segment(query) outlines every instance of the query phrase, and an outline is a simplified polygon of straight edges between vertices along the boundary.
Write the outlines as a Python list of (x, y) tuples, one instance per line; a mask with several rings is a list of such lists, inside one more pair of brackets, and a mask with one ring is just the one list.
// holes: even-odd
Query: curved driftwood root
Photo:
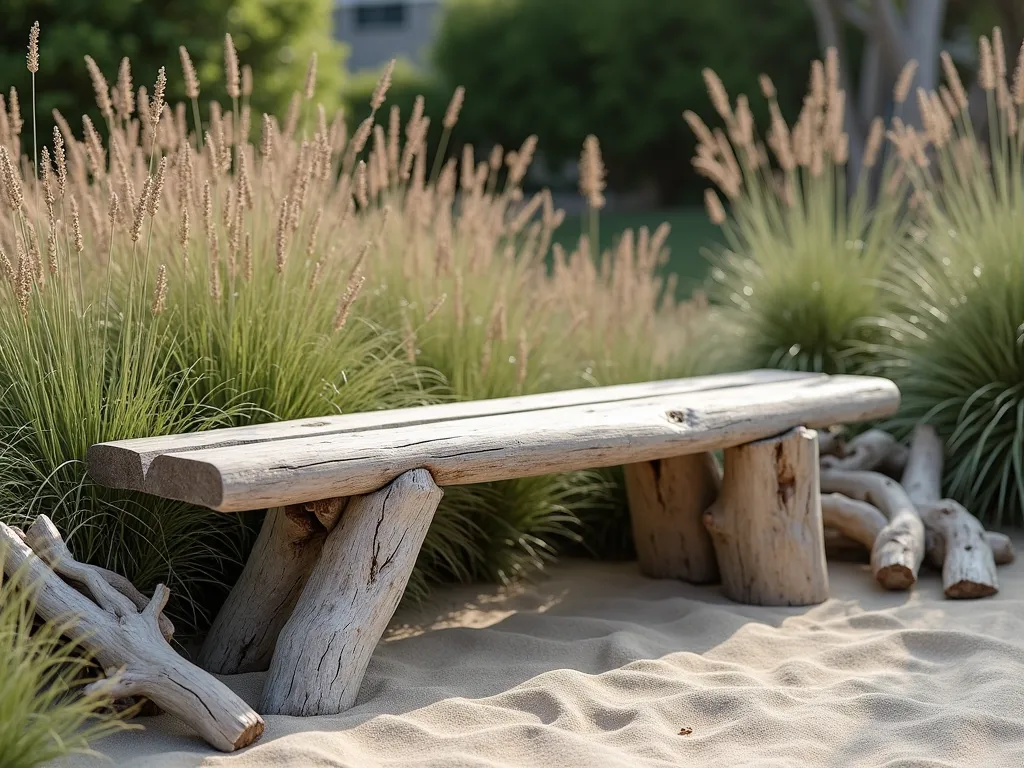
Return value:
[[(141, 696), (189, 724), (213, 747), (228, 752), (249, 745), (263, 733), (263, 719), (223, 683), (176, 654), (164, 638), (159, 619), (170, 593), (164, 585), (157, 585), (152, 598), (140, 611), (132, 599), (111, 585), (99, 570), (74, 560), (50, 521), (43, 515), (33, 525), (29, 536), (0, 522), (0, 546), (5, 554), (3, 569), (7, 576), (20, 571), (38, 590), (36, 610), (44, 620), (65, 620), (74, 616), (77, 620), (69, 625), (68, 634), (82, 644), (111, 677), (93, 684), (116, 698)], [(60, 575), (84, 586), (85, 594), (64, 581)], [(31, 548), (31, 543), (41, 547), (38, 553)]]
[[(61, 577), (84, 587), (88, 587), (88, 581), (98, 576), (131, 601), (137, 609), (144, 610), (151, 601), (125, 577), (112, 571), (96, 566), (81, 564), (74, 559), (55, 526), (46, 515), (37, 518), (29, 528), (24, 532), (23, 539), (36, 554)], [(170, 641), (174, 633), (173, 622), (161, 613), (158, 618), (160, 629), (165, 640)]]
[(986, 597), (998, 592), (995, 556), (980, 522), (958, 503), (949, 499), (941, 499), (941, 480), (943, 460), (943, 445), (934, 428), (923, 424), (915, 429), (903, 482), (908, 494), (917, 506), (926, 526), (942, 538), (945, 550), (942, 562), (943, 588), (947, 597), (960, 599)]
[(765, 605), (805, 605), (823, 602), (829, 597), (818, 480), (818, 445), (814, 431), (798, 428), (779, 436), (728, 449), (725, 453), (725, 471), (719, 498), (703, 517), (715, 546), (725, 595), (738, 602)]
[(263, 713), (305, 716), (339, 713), (353, 705), (374, 649), (398, 605), (442, 493), (426, 469), (408, 471), (377, 492), (351, 499), (335, 529), (329, 534), (294, 611), (281, 631), (266, 680), (260, 707)]
[(853, 499), (838, 493), (823, 493), (821, 497), (822, 514), (825, 527), (839, 531), (849, 539), (870, 551), (873, 547), (878, 535), (886, 525), (887, 519), (877, 508), (866, 502)]
[(872, 429), (857, 436), (847, 443), (842, 454), (821, 456), (821, 468), (848, 471), (879, 471), (891, 476), (897, 476), (904, 470), (909, 450), (888, 433), (878, 429)]
[[(872, 549), (875, 539), (887, 522), (885, 516), (872, 505), (851, 499), (838, 493), (822, 494), (822, 508), (827, 552), (843, 559), (855, 556), (858, 550), (868, 552)], [(946, 538), (928, 517), (920, 510), (926, 531), (926, 559), (930, 566), (942, 569), (946, 553)], [(1012, 540), (1004, 534), (985, 530), (984, 539), (993, 552), (995, 565), (1005, 565), (1013, 562), (1015, 557)]]
[(854, 500), (867, 503), (875, 507), (886, 516), (887, 522), (875, 539), (872, 549), (871, 564), (876, 580), (886, 589), (906, 589), (914, 584), (925, 553), (925, 529), (918, 512), (901, 485), (894, 480), (880, 473), (863, 471), (824, 470), (821, 474), (822, 491), (842, 494)]

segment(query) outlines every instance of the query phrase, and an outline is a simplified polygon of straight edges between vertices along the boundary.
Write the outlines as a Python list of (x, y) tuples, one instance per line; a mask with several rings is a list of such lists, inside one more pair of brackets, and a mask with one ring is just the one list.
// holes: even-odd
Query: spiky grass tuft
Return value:
[[(130, 727), (111, 711), (109, 698), (98, 692), (83, 692), (82, 685), (92, 663), (80, 645), (62, 638), (67, 625), (62, 621), (36, 622), (35, 587), (25, 582), (21, 571), (4, 580), (0, 569), (0, 752), (5, 768), (32, 768), (70, 754), (92, 754), (88, 744), (104, 736)], [(5, 560), (4, 552), (0, 549), (0, 564)]]
[[(836, 57), (832, 51), (825, 61), (812, 64), (811, 86), (798, 119), (791, 127), (784, 119), (773, 88), (764, 88), (772, 120), (764, 139), (757, 134), (746, 96), (740, 96), (733, 105), (714, 72), (706, 72), (710, 95), (727, 129), (710, 129), (692, 112), (686, 118), (700, 142), (693, 165), (723, 192), (729, 203), (729, 216), (712, 190), (707, 196), (709, 217), (721, 225), (728, 246), (713, 254), (711, 297), (722, 306), (720, 320), (736, 339), (734, 363), (739, 367), (771, 367), (832, 373), (857, 372), (866, 363), (863, 345), (874, 337), (870, 320), (882, 315), (886, 295), (880, 287), (905, 227), (902, 193), (906, 182), (892, 173), (892, 162), (876, 168), (882, 125), (874, 125), (858, 180), (850, 179), (848, 170), (849, 138), (842, 130), (846, 95), (840, 88)], [(870, 188), (877, 173), (883, 192), (872, 205)]]
[(982, 137), (971, 119), (956, 70), (946, 61), (947, 83), (939, 94), (919, 91), (918, 98), (926, 130), (921, 135), (899, 125), (892, 136), (904, 160), (904, 170), (913, 183), (918, 224), (890, 287), (900, 309), (880, 324), (885, 333), (882, 355), (893, 361), (886, 371), (899, 383), (904, 403), (895, 425), (909, 430), (918, 421), (933, 424), (946, 443), (945, 491), (989, 525), (1024, 523), (1024, 258), (1024, 137), (1019, 130), (1024, 92), (1024, 69), (1018, 68), (1013, 84), (991, 60), (992, 47), (984, 37), (980, 46), (988, 105), (988, 136)]

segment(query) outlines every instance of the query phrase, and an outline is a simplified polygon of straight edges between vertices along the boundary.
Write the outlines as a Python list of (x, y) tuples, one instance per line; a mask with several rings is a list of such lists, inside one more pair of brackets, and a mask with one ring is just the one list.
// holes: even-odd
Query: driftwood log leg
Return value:
[(943, 461), (943, 445), (933, 427), (924, 424), (915, 430), (908, 460), (902, 481), (912, 501), (916, 504), (926, 527), (944, 540), (945, 548), (942, 569), (944, 594), (951, 598), (976, 598), (990, 596), (999, 591), (994, 553), (986, 538), (986, 533), (980, 522), (963, 507), (952, 499), (941, 499), (941, 477)]
[(353, 705), (373, 651), (398, 605), (442, 493), (426, 470), (407, 471), (386, 487), (371, 494), (351, 499), (335, 529), (326, 537), (320, 557), (312, 571), (293, 613), (279, 636), (263, 691), (261, 712), (302, 716), (336, 714)]
[(779, 436), (728, 449), (725, 454), (725, 471), (719, 498), (703, 518), (715, 545), (725, 595), (738, 602), (763, 605), (805, 605), (823, 602), (828, 598), (828, 578), (825, 556), (818, 476), (818, 445), (815, 431), (798, 428)]
[(717, 498), (721, 480), (721, 471), (713, 455), (705, 453), (629, 465), (624, 470), (634, 539), (641, 571), (646, 575), (655, 578), (675, 578), (698, 584), (718, 581), (718, 569), (712, 541), (702, 522), (703, 514)]
[(267, 670), (278, 636), (288, 618), (319, 555), (328, 530), (344, 507), (344, 498), (312, 505), (290, 506), (268, 510), (257, 540), (241, 574), (215, 619), (198, 656), (198, 663), (205, 669), (220, 674), (229, 674)]
[[(48, 519), (41, 516), (34, 525), (35, 535), (30, 537), (0, 522), (0, 551), (4, 552), (3, 571), (8, 577), (18, 573), (37, 588), (36, 611), (45, 620), (68, 620), (66, 633), (90, 651), (109, 677), (92, 684), (115, 698), (142, 696), (194, 728), (204, 740), (216, 748), (227, 752), (249, 745), (263, 734), (264, 720), (219, 680), (176, 654), (164, 638), (158, 620), (170, 594), (165, 585), (158, 585), (151, 600), (141, 611), (97, 569), (75, 561)], [(41, 557), (28, 543), (46, 542)], [(61, 576), (84, 586), (87, 595), (64, 581)]]

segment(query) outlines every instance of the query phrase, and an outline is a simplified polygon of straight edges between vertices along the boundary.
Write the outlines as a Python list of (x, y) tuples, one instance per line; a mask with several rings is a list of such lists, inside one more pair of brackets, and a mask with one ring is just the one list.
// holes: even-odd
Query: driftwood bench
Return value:
[[(224, 512), (269, 509), (251, 556), (211, 630), (199, 657), (200, 665), (218, 674), (268, 669), (260, 712), (299, 715), (336, 713), (353, 705), (372, 652), (401, 598), (444, 486), (485, 482), (597, 467), (624, 465), (640, 566), (646, 574), (705, 583), (721, 579), (726, 594), (739, 601), (767, 604), (810, 604), (828, 598), (820, 503), (818, 445), (812, 428), (884, 417), (897, 409), (900, 394), (890, 381), (876, 378), (755, 371), (742, 373), (321, 418), (99, 444), (88, 450), (88, 472), (97, 483), (197, 504)], [(725, 449), (724, 477), (710, 451)]]

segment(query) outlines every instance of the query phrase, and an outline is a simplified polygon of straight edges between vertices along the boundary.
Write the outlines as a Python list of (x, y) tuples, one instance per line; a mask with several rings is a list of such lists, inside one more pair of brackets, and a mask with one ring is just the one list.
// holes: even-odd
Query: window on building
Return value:
[(356, 27), (361, 30), (378, 29), (390, 29), (400, 27), (405, 23), (406, 13), (406, 5), (402, 3), (387, 3), (385, 4), (364, 4), (355, 6), (355, 15)]

